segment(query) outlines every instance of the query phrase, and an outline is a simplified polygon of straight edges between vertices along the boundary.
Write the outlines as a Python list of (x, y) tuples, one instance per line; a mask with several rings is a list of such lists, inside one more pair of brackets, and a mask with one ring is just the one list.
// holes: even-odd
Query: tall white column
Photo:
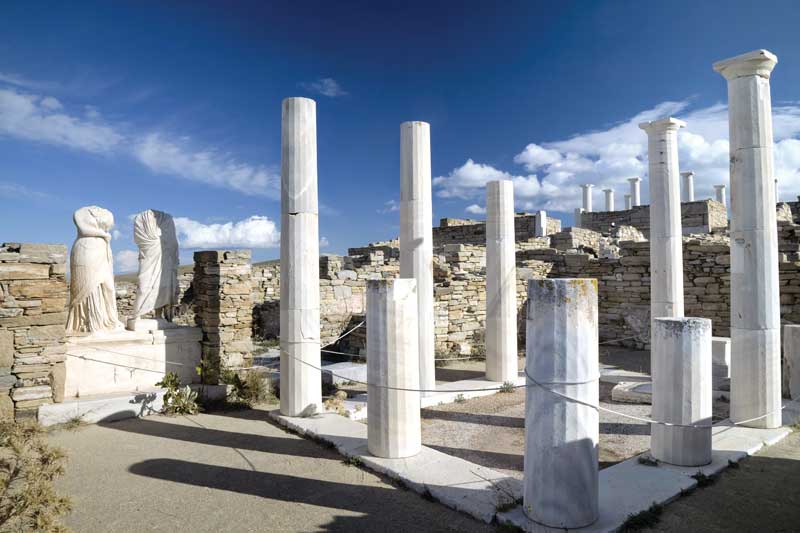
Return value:
[(535, 227), (534, 229), (535, 237), (543, 237), (547, 235), (547, 216), (546, 211), (542, 210), (537, 211), (535, 218)]
[(726, 194), (726, 185), (722, 184), (723, 185), (716, 185), (714, 186), (716, 197), (716, 201), (722, 204), (727, 207)]
[(730, 418), (735, 422), (745, 422), (748, 427), (773, 428), (781, 426), (780, 319), (777, 233), (773, 168), (773, 135), (769, 76), (777, 61), (777, 57), (765, 50), (759, 50), (713, 64), (714, 69), (726, 78), (728, 84), (731, 175), (731, 337), (732, 341)]
[(583, 208), (585, 212), (593, 212), (592, 197), (592, 188), (595, 186), (591, 184), (581, 184), (582, 192), (582, 198)]
[(684, 308), (682, 248), (681, 208), (679, 190), (677, 132), (686, 123), (672, 118), (643, 123), (638, 126), (648, 134), (648, 161), (650, 192), (650, 262), (651, 324), (655, 318), (683, 316)]
[(401, 123), (401, 153), (400, 242), (400, 277), (417, 279), (419, 344), (419, 367), (421, 388), (427, 390), (435, 390), (434, 313), (433, 259), (431, 180), (430, 125), (424, 122), (414, 121)]
[(625, 209), (628, 210), (632, 209), (632, 199), (631, 194), (626, 194), (624, 195), (625, 205)]
[(604, 189), (605, 199), (605, 209), (607, 212), (611, 212), (615, 210), (614, 201), (614, 189)]
[(421, 451), (420, 395), (419, 356), (416, 281), (412, 279), (394, 279), (390, 280), (371, 280), (367, 282), (367, 315), (368, 447), (369, 452), (373, 455), (386, 458), (401, 458), (413, 456)]
[(705, 426), (701, 427), (682, 427), (651, 424), (651, 453), (655, 459), (680, 466), (698, 466), (710, 463), (712, 458), (712, 348), (711, 320), (701, 318), (656, 318), (653, 323), (652, 348), (654, 355), (651, 367), (652, 383), (652, 418), (658, 421), (687, 426)]
[(632, 205), (637, 206), (641, 205), (641, 197), (640, 190), (641, 178), (639, 177), (628, 178), (630, 185), (630, 193), (632, 200)]
[(523, 510), (532, 520), (553, 528), (579, 528), (593, 523), (598, 518), (598, 453), (599, 421), (597, 409), (559, 397), (553, 391), (596, 407), (599, 399), (598, 323), (597, 283), (596, 279), (531, 279), (528, 283), (526, 362), (525, 446), (523, 492)]
[(306, 416), (321, 409), (321, 383), (320, 362), (319, 245), (317, 183), (316, 105), (313, 100), (305, 98), (286, 98), (282, 105), (281, 209), (281, 226), (280, 341), (281, 348), (280, 365), (280, 412), (287, 416)]
[(694, 171), (686, 171), (679, 174), (682, 178), (682, 187), (681, 202), (694, 202)]
[(786, 389), (790, 398), (795, 401), (800, 401), (800, 325), (783, 325), (783, 345), (784, 363), (783, 372)]
[(508, 180), (488, 182), (486, 189), (487, 198), (486, 239), (486, 375), (488, 380), (500, 382), (515, 381), (518, 376), (516, 282), (514, 211), (513, 182)]
[(576, 208), (574, 211), (574, 221), (573, 226), (577, 228), (580, 228), (582, 223), (582, 214), (584, 213), (584, 209), (582, 208)]

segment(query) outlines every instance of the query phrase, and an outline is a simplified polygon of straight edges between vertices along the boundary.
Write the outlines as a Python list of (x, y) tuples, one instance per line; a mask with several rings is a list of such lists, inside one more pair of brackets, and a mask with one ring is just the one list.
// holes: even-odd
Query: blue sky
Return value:
[(727, 101), (725, 80), (711, 69), (712, 62), (759, 48), (767, 48), (780, 57), (772, 79), (777, 171), (782, 199), (793, 199), (800, 191), (800, 6), (795, 2), (420, 2), (237, 2), (234, 3), (156, 2), (4, 2), (0, 12), (0, 241), (72, 243), (75, 233), (70, 214), (80, 206), (97, 204), (114, 212), (118, 231), (113, 242), (119, 272), (136, 267), (130, 216), (149, 207), (166, 211), (177, 217), (184, 263), (195, 248), (252, 246), (256, 260), (278, 257), (279, 205), (276, 188), (280, 165), (280, 104), (285, 96), (308, 96), (317, 100), (322, 251), (333, 253), (398, 235), (399, 124), (409, 119), (431, 122), (435, 217), (481, 217), (485, 182), (497, 178), (514, 179), (518, 210), (546, 209), (570, 225), (572, 209), (580, 205), (580, 183), (595, 183), (595, 208), (603, 207), (601, 188), (614, 187), (619, 206), (630, 176), (643, 175), (643, 200), (647, 199), (645, 134), (635, 125), (671, 114), (689, 123), (680, 135), (681, 169), (696, 171), (696, 197), (711, 197), (713, 184), (727, 182)]

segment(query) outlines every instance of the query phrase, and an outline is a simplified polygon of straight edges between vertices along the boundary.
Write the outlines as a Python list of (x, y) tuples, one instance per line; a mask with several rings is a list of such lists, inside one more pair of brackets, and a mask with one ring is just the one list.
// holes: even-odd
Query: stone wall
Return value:
[[(706, 233), (727, 228), (727, 210), (722, 204), (713, 200), (708, 199), (694, 202), (685, 202), (681, 204), (681, 221), (684, 234)], [(612, 229), (612, 223), (617, 226), (624, 225), (636, 227), (648, 238), (650, 224), (649, 205), (636, 206), (629, 210), (583, 213), (581, 216), (580, 227), (609, 235)]]
[(39, 405), (63, 401), (65, 371), (65, 346), (64, 342), (66, 318), (67, 286), (65, 277), (67, 248), (62, 245), (5, 243), (0, 248), (0, 419), (17, 418), (36, 418)]
[[(469, 219), (456, 219), (446, 218), (440, 220), (440, 226), (433, 228), (433, 243), (434, 247), (451, 244), (485, 245), (485, 221), (477, 221)], [(535, 238), (535, 224), (537, 215), (533, 214), (522, 213), (515, 215), (515, 240), (524, 241)], [(547, 217), (547, 236), (561, 231), (561, 220), (553, 217)]]
[(202, 345), (203, 383), (216, 383), (221, 368), (249, 366), (252, 356), (252, 320), (253, 312), (251, 266), (250, 262), (251, 254), (249, 250), (221, 250), (194, 252), (194, 273), (192, 287), (192, 293), (196, 325), (202, 329), (203, 335)]
[[(183, 325), (195, 326), (191, 286), (194, 275), (194, 269), (180, 268), (178, 275), (178, 279), (180, 290), (180, 295), (179, 306), (173, 318), (173, 322)], [(127, 319), (133, 315), (135, 301), (137, 288), (137, 283), (133, 281), (122, 281), (118, 280), (115, 284), (118, 315), (123, 324), (127, 324)], [(145, 318), (151, 317), (153, 313), (148, 313)]]

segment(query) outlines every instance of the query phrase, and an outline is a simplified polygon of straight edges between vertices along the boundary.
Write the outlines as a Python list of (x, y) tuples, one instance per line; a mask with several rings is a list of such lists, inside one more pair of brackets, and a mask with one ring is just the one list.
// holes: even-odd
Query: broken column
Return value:
[(582, 196), (583, 210), (586, 212), (593, 212), (592, 197), (592, 189), (594, 185), (590, 184), (581, 184), (582, 192)]
[[(553, 528), (578, 528), (592, 524), (598, 518), (598, 451), (599, 423), (597, 407), (599, 396), (598, 324), (597, 281), (593, 279), (531, 279), (528, 283), (526, 362), (525, 446), (523, 492), (523, 510), (532, 520)], [(555, 393), (579, 400), (583, 404), (568, 400)]]
[(420, 388), (416, 279), (391, 279), (387, 280), (371, 280), (367, 282), (367, 360), (368, 402), (368, 450), (373, 455), (386, 458), (403, 458), (418, 454), (421, 450)]
[(651, 366), (652, 384), (652, 418), (657, 421), (694, 427), (667, 426), (655, 423), (651, 425), (651, 454), (657, 460), (680, 466), (701, 466), (711, 462), (712, 440), (712, 344), (711, 321), (703, 318), (656, 318), (653, 322), (652, 345), (653, 354)]
[(694, 185), (693, 181), (694, 173), (693, 171), (686, 171), (680, 173), (683, 182), (682, 185), (682, 195), (681, 193), (682, 202), (694, 202)]
[(800, 400), (800, 325), (784, 325), (783, 328), (783, 371), (784, 381), (786, 385), (785, 390), (787, 396), (796, 401)]
[(280, 412), (286, 416), (306, 416), (321, 409), (320, 339), (318, 200), (317, 193), (316, 106), (313, 100), (305, 98), (286, 98), (282, 106), (281, 210), (280, 299)]
[(543, 237), (547, 235), (547, 216), (546, 211), (542, 210), (536, 212), (535, 220), (534, 235), (536, 237)]
[(727, 207), (726, 194), (726, 185), (722, 184), (723, 185), (716, 185), (714, 186), (716, 197), (716, 201), (722, 204)]
[(626, 194), (624, 195), (625, 205), (625, 209), (628, 210), (632, 209), (632, 199), (630, 194)]
[(614, 193), (613, 189), (604, 189), (605, 197), (605, 208), (607, 212), (611, 212), (615, 210), (614, 205)]
[(657, 318), (682, 316), (684, 311), (682, 245), (681, 210), (679, 189), (677, 133), (678, 129), (685, 126), (684, 122), (671, 118), (642, 123), (638, 126), (648, 134), (648, 165), (650, 189), (650, 235), (651, 321)]
[(632, 201), (632, 206), (637, 206), (641, 205), (640, 187), (641, 181), (641, 177), (634, 177), (628, 179), (630, 186), (630, 194)]
[(750, 427), (775, 428), (781, 426), (780, 319), (777, 233), (773, 168), (773, 136), (769, 78), (778, 58), (766, 50), (758, 50), (713, 64), (714, 69), (726, 78), (728, 84), (731, 176), (732, 196), (730, 231), (731, 237), (731, 337), (732, 341), (730, 419)]
[(431, 190), (431, 172), (430, 127), (428, 123), (416, 121), (401, 123), (401, 158), (400, 239), (400, 278), (414, 278), (417, 283), (419, 341), (419, 359), (420, 384), (422, 389), (435, 390), (434, 313), (432, 215)]
[(487, 197), (486, 204), (487, 213), (486, 224), (486, 328), (485, 332), (486, 352), (486, 378), (491, 381), (502, 382), (510, 381), (515, 382), (518, 374), (517, 355), (517, 327), (514, 207), (513, 182), (509, 180), (489, 181), (486, 190)]
[(582, 214), (584, 213), (584, 209), (582, 208), (576, 208), (574, 211), (574, 221), (573, 226), (576, 228), (580, 228), (582, 223)]

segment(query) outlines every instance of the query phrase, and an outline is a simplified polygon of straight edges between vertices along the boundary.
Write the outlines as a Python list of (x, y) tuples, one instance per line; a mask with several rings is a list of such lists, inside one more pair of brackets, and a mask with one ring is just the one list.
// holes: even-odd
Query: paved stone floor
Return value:
[(72, 498), (74, 509), (65, 522), (75, 532), (189, 531), (194, 532), (300, 531), (355, 531), (374, 532), (451, 531), (484, 532), (495, 529), (423, 498), (358, 467), (345, 465), (337, 452), (288, 433), (267, 421), (266, 413), (258, 409), (180, 417), (157, 416), (52, 432), (48, 440), (66, 451), (69, 458), (65, 476), (57, 487)]

